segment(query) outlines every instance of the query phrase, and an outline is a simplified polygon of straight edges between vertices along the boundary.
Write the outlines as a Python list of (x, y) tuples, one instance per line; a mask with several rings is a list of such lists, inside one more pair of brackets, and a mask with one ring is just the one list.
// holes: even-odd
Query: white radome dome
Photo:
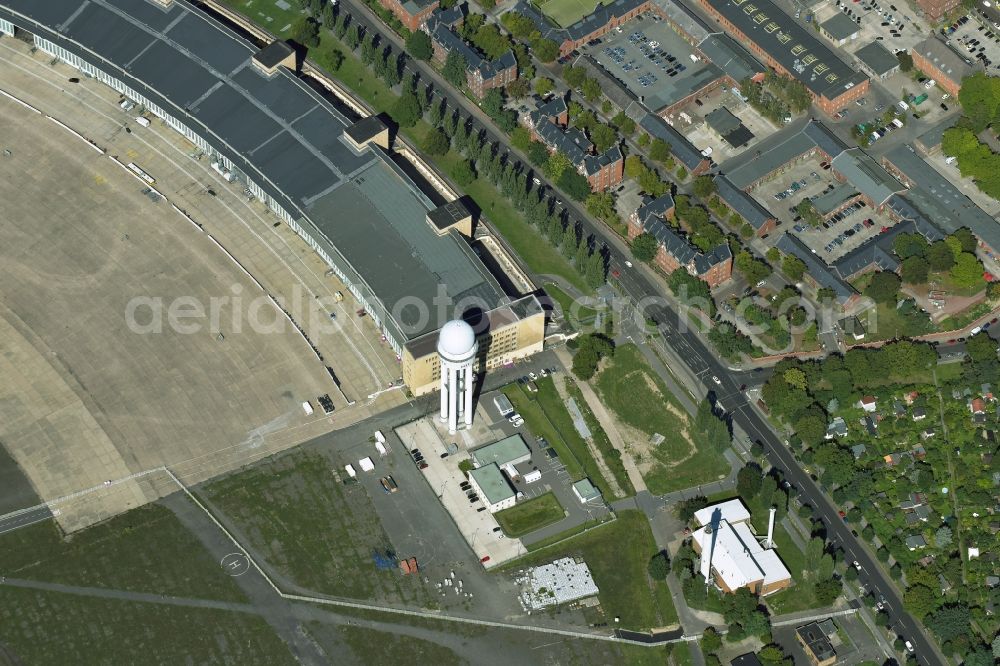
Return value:
[(472, 327), (467, 322), (460, 320), (454, 320), (447, 322), (439, 331), (438, 352), (450, 358), (460, 358), (469, 355), (476, 346), (475, 334)]

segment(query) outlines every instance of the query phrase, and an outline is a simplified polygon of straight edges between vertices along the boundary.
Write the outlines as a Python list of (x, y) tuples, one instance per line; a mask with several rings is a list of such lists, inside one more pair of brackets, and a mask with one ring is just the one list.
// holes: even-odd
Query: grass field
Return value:
[(384, 551), (392, 546), (364, 489), (359, 485), (345, 486), (334, 478), (327, 460), (317, 453), (296, 452), (269, 463), (224, 478), (205, 487), (203, 492), (218, 508), (235, 521), (267, 561), (300, 585), (318, 591), (357, 599), (402, 601), (423, 605), (428, 599), (418, 577), (400, 577), (395, 570), (377, 570), (372, 558), (373, 550)]
[(534, 551), (512, 563), (510, 567), (522, 568), (527, 565), (545, 564), (560, 557), (582, 557), (586, 562), (600, 590), (599, 598), (609, 623), (617, 616), (621, 618), (620, 627), (639, 631), (677, 623), (677, 613), (668, 594), (654, 594), (653, 582), (647, 575), (647, 564), (657, 550), (649, 524), (644, 514), (638, 511), (621, 511), (614, 522), (550, 547)]
[(560, 520), (565, 516), (564, 509), (553, 493), (549, 492), (534, 498), (519, 503), (514, 507), (495, 513), (494, 516), (506, 535), (512, 537), (518, 537)]
[(598, 310), (579, 303), (561, 288), (552, 283), (546, 283), (544, 287), (545, 291), (559, 307), (562, 313), (563, 319), (573, 330), (584, 330), (593, 327)]
[[(515, 408), (522, 416), (532, 434), (545, 438), (558, 454), (574, 482), (587, 476), (607, 499), (615, 496), (585, 441), (574, 427), (571, 416), (553, 383), (553, 378), (541, 378), (535, 382), (538, 388), (538, 393), (528, 393), (521, 385), (513, 384), (504, 389)], [(629, 484), (625, 489), (627, 493), (632, 490)]]
[[(656, 462), (642, 474), (651, 493), (660, 494), (715, 480), (729, 469), (723, 456), (710, 450), (700, 434), (694, 430), (691, 419), (655, 373), (634, 345), (624, 345), (616, 349), (611, 363), (601, 371), (596, 380), (596, 387), (605, 403), (625, 425), (632, 427), (648, 439), (657, 432), (667, 438), (649, 453)], [(693, 452), (684, 432), (695, 447)]]
[[(380, 666), (386, 664), (434, 664), (438, 666), (456, 666), (469, 663), (460, 657), (452, 650), (433, 642), (409, 636), (349, 625), (338, 627), (339, 637), (351, 650), (358, 663), (367, 666)], [(310, 628), (314, 634), (322, 634), (325, 626), (312, 623)]]
[(97, 587), (231, 601), (244, 601), (245, 597), (237, 585), (226, 575), (193, 535), (187, 531), (168, 509), (156, 504), (148, 504), (72, 535), (71, 539), (64, 539), (53, 521), (46, 521), (10, 532), (0, 537), (0, 572), (9, 577), (89, 587)]
[(0, 613), (5, 651), (15, 652), (21, 660), (9, 663), (49, 664), (296, 664), (284, 643), (259, 616), (219, 610), (122, 601), (0, 586)]
[(566, 28), (592, 13), (599, 4), (610, 4), (611, 0), (604, 1), (598, 0), (550, 0), (539, 3), (543, 13), (554, 21), (560, 26)]

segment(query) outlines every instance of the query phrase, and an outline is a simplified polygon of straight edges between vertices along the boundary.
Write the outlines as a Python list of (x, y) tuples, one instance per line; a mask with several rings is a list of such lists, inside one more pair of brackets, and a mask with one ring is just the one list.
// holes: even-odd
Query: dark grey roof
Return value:
[(910, 181), (910, 188), (904, 195), (906, 199), (945, 232), (950, 234), (966, 226), (983, 242), (995, 251), (1000, 250), (1000, 223), (980, 208), (951, 182), (917, 154), (910, 145), (901, 145), (889, 151), (884, 158)]
[(430, 303), (442, 285), (449, 296), (477, 295), (494, 307), (507, 301), (500, 287), (463, 239), (453, 232), (439, 237), (426, 222), (426, 214), (435, 207), (419, 188), (381, 149), (370, 149), (359, 154), (350, 149), (342, 135), (351, 122), (294, 73), (283, 68), (268, 79), (249, 63), (257, 48), (183, 0), (175, 0), (167, 9), (131, 0), (46, 0), (1, 0), (0, 16), (44, 39), (48, 39), (121, 80), (147, 100), (189, 127), (232, 163), (236, 172), (253, 180), (307, 231), (350, 279), (400, 341), (418, 333), (392, 317), (392, 307), (407, 297)]
[(704, 116), (707, 124), (714, 130), (721, 135), (727, 134), (742, 125), (741, 120), (731, 113), (728, 108), (721, 106)]
[(865, 81), (867, 77), (851, 68), (811, 31), (806, 29), (781, 9), (771, 0), (702, 0), (708, 5), (725, 17), (745, 35), (815, 94), (833, 99), (848, 89)]
[(623, 159), (623, 155), (619, 146), (615, 145), (600, 155), (586, 155), (583, 161), (584, 173), (588, 176), (592, 176), (608, 165), (613, 164)]
[(741, 124), (741, 125), (727, 134), (723, 135), (723, 139), (734, 148), (739, 148), (747, 145), (754, 137), (754, 135), (748, 128)]
[(722, 170), (737, 188), (745, 189), (787, 163), (817, 147), (831, 158), (837, 156), (848, 147), (819, 121), (800, 119), (771, 135), (752, 148), (729, 160), (722, 165)]
[(788, 233), (783, 233), (776, 246), (781, 252), (797, 257), (806, 264), (806, 272), (818, 285), (832, 289), (836, 298), (841, 304), (857, 294), (856, 290), (829, 267), (808, 247), (796, 237)]
[(942, 141), (944, 132), (954, 126), (955, 122), (955, 118), (951, 117), (940, 121), (934, 125), (918, 137), (917, 141), (919, 141), (923, 148), (929, 151), (939, 146)]
[(698, 44), (698, 47), (707, 58), (727, 75), (737, 82), (741, 82), (758, 74), (764, 73), (768, 70), (742, 46), (734, 39), (723, 33), (716, 33), (708, 36)]
[(372, 115), (362, 119), (348, 126), (345, 131), (356, 143), (361, 143), (375, 136), (387, 128), (386, 124), (377, 116)]
[(569, 110), (565, 98), (560, 96), (557, 96), (547, 101), (538, 101), (537, 110), (542, 116), (549, 117), (556, 117)]
[(919, 232), (932, 242), (943, 239), (945, 235), (938, 226), (929, 219), (925, 214), (915, 207), (908, 197), (912, 191), (904, 195), (895, 195), (886, 202), (886, 206), (896, 214), (900, 219), (911, 221), (916, 225), (914, 230)]
[(859, 32), (861, 28), (855, 21), (842, 12), (837, 12), (833, 16), (822, 23), (820, 28), (832, 38), (836, 40), (844, 40), (848, 39), (853, 35)]
[(808, 624), (797, 628), (796, 632), (800, 639), (807, 647), (817, 661), (822, 662), (827, 660), (836, 656), (834, 649), (828, 637), (817, 622), (812, 622)]
[(755, 653), (750, 652), (739, 656), (730, 661), (730, 666), (763, 666)]
[(863, 63), (873, 72), (880, 77), (887, 74), (900, 66), (898, 58), (877, 40), (872, 42), (854, 52), (855, 57)]
[(874, 160), (858, 148), (854, 148), (843, 152), (832, 160), (832, 164), (834, 169), (862, 194), (866, 196), (877, 205), (884, 203), (891, 195), (904, 189), (902, 185)]
[(538, 110), (530, 114), (537, 135), (548, 147), (562, 153), (575, 165), (581, 165), (585, 158), (592, 150), (593, 146), (582, 131), (577, 128), (564, 129), (551, 122), (547, 116), (542, 116)]
[(639, 126), (653, 137), (661, 139), (670, 145), (673, 156), (684, 166), (690, 170), (697, 168), (706, 158), (681, 134), (661, 117), (651, 113), (644, 113), (638, 122)]
[(289, 55), (293, 53), (293, 49), (286, 41), (276, 40), (264, 47), (252, 57), (264, 67), (269, 69), (277, 65)]
[(426, 24), (430, 37), (447, 51), (455, 51), (464, 57), (469, 71), (478, 71), (484, 81), (488, 81), (516, 64), (516, 60), (512, 51), (508, 51), (500, 56), (497, 60), (490, 61), (468, 44), (446, 24), (438, 19), (434, 14), (428, 20)]
[(714, 180), (716, 184), (719, 197), (731, 208), (741, 215), (754, 229), (758, 230), (774, 217), (771, 213), (762, 206), (749, 194), (733, 185), (727, 176), (719, 175)]
[(674, 206), (673, 198), (667, 193), (656, 199), (646, 199), (636, 213), (644, 231), (654, 236), (665, 249), (672, 256), (683, 266), (693, 266), (698, 274), (703, 274), (719, 263), (726, 261), (732, 257), (728, 244), (724, 243), (708, 252), (704, 253), (690, 244), (685, 236), (664, 220), (667, 211)]
[[(842, 278), (847, 279), (872, 266), (883, 271), (896, 271), (901, 263), (894, 252), (893, 245), (895, 238), (902, 233), (921, 233), (931, 243), (944, 237), (940, 230), (921, 216), (915, 218), (906, 216), (904, 220), (896, 224), (887, 231), (874, 236), (843, 256), (834, 263), (833, 268)], [(898, 209), (893, 203), (902, 199), (895, 194), (888, 204), (894, 211)]]
[(428, 217), (431, 222), (437, 229), (442, 230), (447, 228), (470, 216), (470, 212), (461, 200), (454, 200), (438, 207), (428, 213)]
[(836, 185), (833, 189), (826, 193), (813, 197), (812, 202), (813, 206), (820, 215), (825, 216), (835, 211), (843, 205), (844, 203), (853, 198), (858, 194), (858, 190), (851, 184), (845, 183)]
[(435, 19), (446, 26), (453, 27), (464, 19), (465, 15), (463, 4), (457, 4), (447, 9), (437, 9), (432, 13)]
[(943, 73), (956, 83), (960, 82), (965, 77), (982, 69), (978, 66), (968, 64), (963, 56), (952, 49), (945, 43), (932, 35), (928, 37), (913, 47), (912, 51), (921, 55), (928, 60)]

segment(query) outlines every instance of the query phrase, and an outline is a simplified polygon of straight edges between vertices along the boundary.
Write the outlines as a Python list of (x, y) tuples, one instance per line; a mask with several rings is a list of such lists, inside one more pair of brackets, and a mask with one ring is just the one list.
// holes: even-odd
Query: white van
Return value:
[(304, 401), (302, 404), (302, 408), (304, 412), (307, 416), (314, 414), (314, 409), (309, 401)]
[(131, 110), (135, 107), (135, 103), (130, 100), (126, 98), (121, 101), (119, 105), (123, 110), (123, 111), (127, 112)]
[(136, 121), (140, 126), (145, 127), (149, 127), (150, 125), (150, 121), (146, 118), (142, 116), (136, 117)]
[(949, 165), (955, 163), (957, 158), (954, 156), (950, 156), (946, 158), (945, 163)]

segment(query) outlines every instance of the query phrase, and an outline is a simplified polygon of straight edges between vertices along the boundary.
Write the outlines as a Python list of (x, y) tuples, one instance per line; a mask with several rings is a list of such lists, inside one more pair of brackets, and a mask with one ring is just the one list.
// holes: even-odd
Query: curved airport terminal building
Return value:
[(478, 227), (468, 209), (406, 146), (394, 141), (387, 126), (350, 99), (335, 97), (336, 83), (303, 72), (297, 49), (284, 42), (256, 44), (202, 9), (180, 0), (0, 0), (0, 33), (33, 42), (34, 46), (109, 86), (191, 141), (193, 155), (210, 162), (220, 177), (261, 201), (313, 248), (348, 289), (400, 357), (402, 379), (415, 395), (438, 389), (441, 378), (436, 347), (438, 328), (457, 316), (469, 320), (478, 333), (480, 371), (506, 364), (541, 350), (546, 318), (528, 278), (500, 242)]

